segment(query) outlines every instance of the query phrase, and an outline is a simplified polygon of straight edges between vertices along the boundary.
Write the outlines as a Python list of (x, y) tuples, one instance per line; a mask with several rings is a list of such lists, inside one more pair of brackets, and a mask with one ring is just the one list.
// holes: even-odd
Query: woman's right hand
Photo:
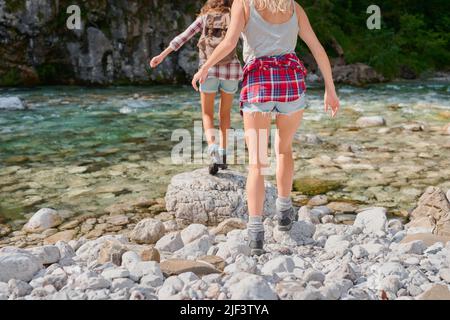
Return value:
[(335, 89), (330, 90), (326, 89), (325, 91), (324, 100), (324, 106), (325, 112), (328, 112), (329, 108), (331, 108), (332, 117), (335, 117), (340, 107), (340, 102), (335, 90)]
[(154, 57), (153, 57), (150, 62), (149, 64), (151, 68), (156, 68), (159, 64), (163, 62), (164, 58), (163, 56), (159, 55)]

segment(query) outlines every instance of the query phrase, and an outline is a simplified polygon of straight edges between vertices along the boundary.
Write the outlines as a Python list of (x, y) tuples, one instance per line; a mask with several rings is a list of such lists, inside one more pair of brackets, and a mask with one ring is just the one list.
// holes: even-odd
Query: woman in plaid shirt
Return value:
[[(205, 81), (200, 85), (203, 124), (208, 145), (208, 152), (212, 159), (212, 162), (209, 168), (211, 174), (216, 174), (219, 168), (223, 169), (227, 169), (226, 158), (227, 131), (230, 127), (230, 116), (234, 95), (238, 89), (239, 82), (242, 78), (243, 74), (242, 68), (235, 51), (233, 51), (226, 56), (225, 55), (219, 63), (209, 69)], [(200, 67), (204, 64), (209, 55), (215, 47), (224, 37), (229, 23), (232, 0), (208, 0), (197, 19), (182, 33), (173, 39), (170, 43), (169, 47), (150, 61), (150, 65), (153, 69), (160, 64), (171, 52), (178, 50), (197, 33), (201, 33), (201, 37), (199, 42), (200, 54)], [(216, 138), (214, 134), (214, 105), (215, 97), (219, 90), (221, 95), (220, 108), (220, 147), (216, 142)], [(221, 33), (223, 29), (223, 36)]]
[(272, 114), (276, 115), (277, 132), (275, 142), (277, 165), (276, 173), (278, 193), (276, 207), (279, 231), (289, 231), (296, 219), (290, 196), (292, 186), (293, 172), (292, 142), (297, 129), (300, 125), (306, 104), (305, 99), (305, 69), (295, 53), (298, 36), (308, 45), (317, 62), (325, 81), (325, 92), (324, 101), (325, 111), (331, 110), (332, 116), (335, 116), (339, 108), (339, 102), (333, 81), (330, 63), (325, 51), (316, 36), (302, 7), (292, 0), (236, 0), (232, 6), (230, 27), (226, 36), (193, 78), (192, 85), (197, 90), (197, 82), (203, 83), (211, 67), (236, 46), (242, 32), (245, 63), (243, 86), (241, 94), (241, 110), (243, 115), (247, 146), (249, 151), (249, 172), (246, 186), (247, 190), (249, 217), (248, 229), (249, 245), (253, 254), (263, 254), (264, 228), (262, 222), (264, 203), (264, 173), (268, 166), (267, 159), (268, 139)]

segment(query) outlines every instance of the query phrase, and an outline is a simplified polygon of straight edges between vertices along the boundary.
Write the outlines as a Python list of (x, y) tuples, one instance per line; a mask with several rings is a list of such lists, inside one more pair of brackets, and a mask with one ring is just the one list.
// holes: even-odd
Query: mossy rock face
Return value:
[(15, 86), (21, 83), (20, 71), (16, 68), (14, 68), (9, 70), (4, 74), (0, 76), (0, 86)]
[(328, 180), (324, 180), (312, 177), (306, 177), (302, 178), (298, 178), (293, 181), (293, 190), (301, 193), (307, 195), (312, 196), (322, 194), (339, 189), (342, 185), (338, 181)]

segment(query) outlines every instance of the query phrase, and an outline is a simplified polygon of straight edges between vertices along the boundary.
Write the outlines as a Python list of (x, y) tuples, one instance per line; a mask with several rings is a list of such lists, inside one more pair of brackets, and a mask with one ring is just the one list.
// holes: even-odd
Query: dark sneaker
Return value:
[(251, 255), (259, 255), (257, 256), (264, 254), (265, 252), (263, 248), (264, 242), (264, 231), (257, 232), (253, 232), (249, 231), (248, 232), (249, 241), (248, 244), (251, 250)]
[(208, 147), (208, 153), (211, 159), (211, 162), (209, 166), (209, 172), (211, 175), (215, 175), (218, 173), (220, 166), (220, 164), (222, 161), (219, 156), (218, 151), (218, 146), (214, 144)]
[(289, 209), (284, 211), (279, 211), (277, 208), (277, 212), (276, 216), (278, 223), (278, 229), (281, 231), (287, 231), (291, 230), (293, 222), (297, 219), (297, 215), (293, 207)]
[(219, 165), (215, 163), (211, 163), (213, 164), (210, 164), (208, 170), (209, 168), (209, 174), (214, 175), (216, 175), (218, 173), (219, 169)]
[(227, 157), (228, 156), (224, 155), (220, 158), (222, 158), (220, 163), (219, 165), (220, 169), (224, 170), (228, 169), (227, 161)]

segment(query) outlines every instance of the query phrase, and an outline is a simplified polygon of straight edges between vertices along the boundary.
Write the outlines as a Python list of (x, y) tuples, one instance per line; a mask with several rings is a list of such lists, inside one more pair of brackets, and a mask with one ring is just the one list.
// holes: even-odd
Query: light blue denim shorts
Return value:
[(205, 93), (216, 93), (220, 90), (228, 94), (234, 94), (238, 91), (239, 81), (237, 80), (224, 80), (216, 78), (207, 78), (204, 83), (200, 84), (200, 92)]
[(243, 113), (250, 112), (259, 112), (279, 114), (290, 114), (301, 110), (305, 110), (309, 108), (306, 99), (306, 95), (303, 95), (302, 97), (294, 101), (288, 102), (278, 102), (274, 101), (259, 103), (244, 103), (241, 110)]

